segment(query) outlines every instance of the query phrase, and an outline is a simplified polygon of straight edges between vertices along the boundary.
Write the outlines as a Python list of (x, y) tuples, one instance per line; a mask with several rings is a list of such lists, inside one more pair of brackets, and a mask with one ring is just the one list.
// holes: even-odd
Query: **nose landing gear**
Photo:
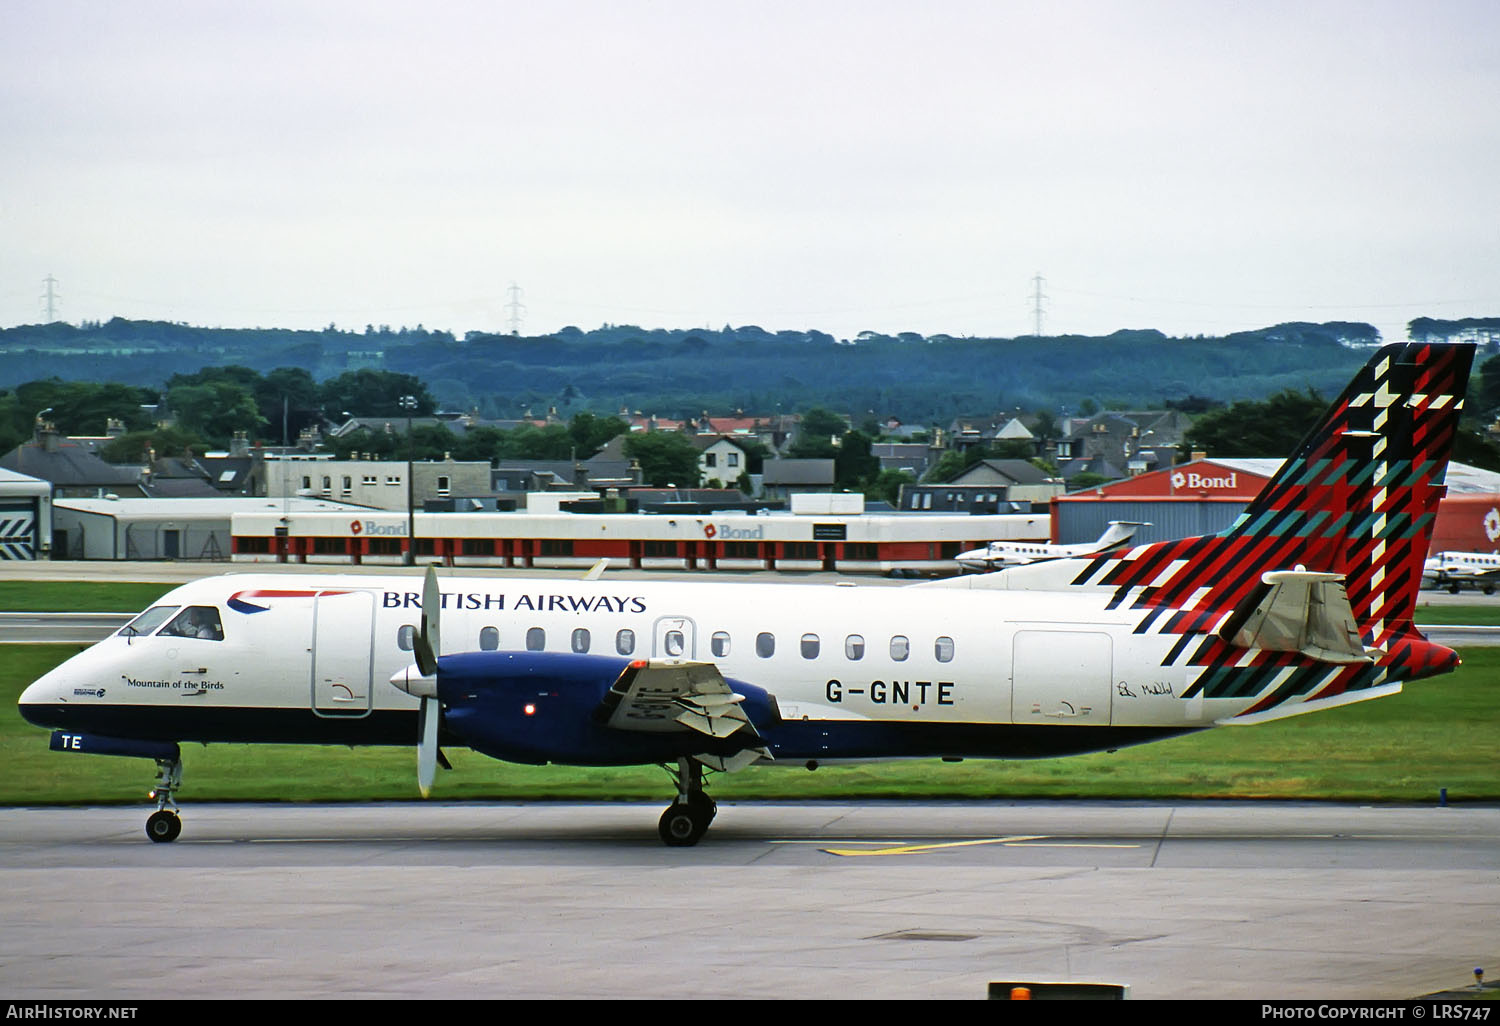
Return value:
[(156, 763), (161, 773), (156, 788), (150, 793), (157, 801), (157, 811), (147, 818), (146, 833), (152, 842), (163, 843), (174, 841), (181, 833), (182, 825), (177, 806), (173, 800), (173, 792), (181, 786), (182, 763), (180, 758), (156, 758)]

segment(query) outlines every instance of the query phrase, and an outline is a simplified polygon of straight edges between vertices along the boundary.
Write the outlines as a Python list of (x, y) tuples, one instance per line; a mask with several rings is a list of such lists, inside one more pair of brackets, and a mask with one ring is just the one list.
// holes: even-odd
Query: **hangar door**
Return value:
[(1107, 633), (1043, 630), (1021, 630), (1015, 636), (1013, 655), (1012, 719), (1016, 724), (1107, 725), (1111, 722), (1112, 676), (1112, 640)]
[(36, 559), (37, 525), (36, 503), (31, 500), (21, 502), (0, 502), (0, 560), (32, 560)]

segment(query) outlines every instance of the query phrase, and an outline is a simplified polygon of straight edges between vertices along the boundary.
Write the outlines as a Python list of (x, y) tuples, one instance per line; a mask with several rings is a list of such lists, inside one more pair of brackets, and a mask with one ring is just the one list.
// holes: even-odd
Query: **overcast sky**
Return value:
[(1031, 332), (1033, 275), (1042, 275), (1046, 334), (1154, 327), (1175, 334), (1216, 334), (1290, 320), (1366, 320), (1396, 340), (1411, 317), (1500, 316), (1500, 4), (1493, 1), (923, 0), (413, 2), (0, 0), (0, 327), (42, 321), (44, 278), (56, 276), (60, 319), (157, 318), (211, 326), (364, 327), (365, 323), (504, 331), (511, 283), (522, 289), (524, 334), (621, 322), (653, 327), (722, 326), (1011, 336)]

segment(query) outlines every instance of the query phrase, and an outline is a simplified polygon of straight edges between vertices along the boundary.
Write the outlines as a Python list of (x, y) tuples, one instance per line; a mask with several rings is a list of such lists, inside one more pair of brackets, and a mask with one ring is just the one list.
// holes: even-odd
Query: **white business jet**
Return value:
[(1035, 562), (1040, 560), (1097, 555), (1121, 548), (1132, 538), (1138, 528), (1151, 525), (1147, 523), (1110, 520), (1104, 533), (1093, 543), (1058, 544), (993, 541), (984, 547), (959, 553), (954, 559), (965, 569), (991, 571)]
[(1462, 586), (1467, 585), (1480, 589), (1486, 595), (1492, 594), (1500, 582), (1500, 554), (1492, 553), (1444, 551), (1435, 554), (1425, 560), (1423, 572), (1424, 579), (1431, 582), (1434, 588), (1447, 588), (1452, 594), (1458, 594)]
[(116, 634), (60, 665), (24, 690), (19, 711), (32, 724), (53, 728), (52, 749), (153, 758), (161, 771), (147, 836), (171, 842), (183, 828), (174, 797), (182, 782), (181, 742), (416, 746), (420, 790), (430, 788), (444, 747), (463, 746), (509, 762), (585, 765), (662, 764), (675, 779), (676, 797), (658, 822), (667, 845), (695, 845), (715, 815), (704, 776), (758, 765), (791, 766), (888, 758), (1027, 758), (1113, 749), (1224, 724), (1252, 723), (1395, 694), (1405, 682), (1453, 670), (1459, 657), (1418, 633), (1411, 614), (1475, 347), (1411, 343), (1381, 349), (1237, 522), (1222, 533), (894, 588), (727, 583), (675, 583), (415, 577), (232, 575), (205, 579), (173, 590)]

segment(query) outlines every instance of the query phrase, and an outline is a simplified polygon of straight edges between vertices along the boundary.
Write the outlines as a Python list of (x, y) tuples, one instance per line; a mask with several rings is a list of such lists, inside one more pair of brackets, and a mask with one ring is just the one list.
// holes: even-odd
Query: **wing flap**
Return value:
[(761, 740), (742, 706), (745, 697), (733, 691), (713, 663), (662, 660), (637, 660), (624, 670), (594, 713), (597, 721), (613, 729), (659, 733), (693, 731), (720, 740), (744, 731), (748, 742)]

